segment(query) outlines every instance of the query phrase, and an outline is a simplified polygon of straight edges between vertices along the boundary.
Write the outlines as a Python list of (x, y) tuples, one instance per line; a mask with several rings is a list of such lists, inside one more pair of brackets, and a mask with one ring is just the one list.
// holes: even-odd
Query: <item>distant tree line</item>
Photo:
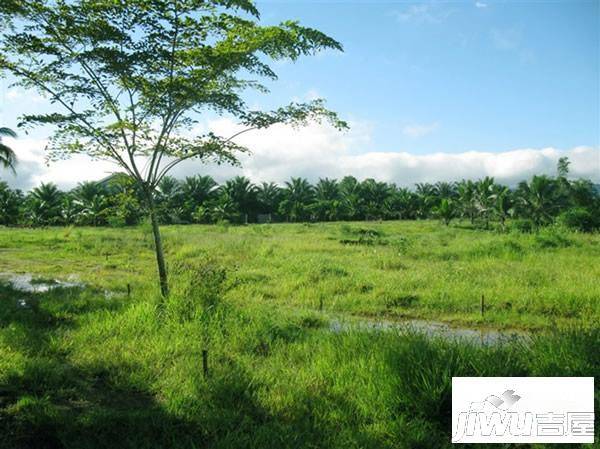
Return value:
[[(465, 219), (477, 227), (505, 229), (507, 221), (523, 230), (531, 230), (557, 222), (582, 231), (592, 231), (600, 227), (600, 195), (596, 186), (589, 180), (567, 180), (569, 161), (564, 158), (559, 161), (556, 177), (541, 175), (520, 183), (513, 189), (497, 183), (490, 176), (476, 181), (418, 183), (413, 190), (372, 179), (360, 181), (349, 175), (340, 180), (324, 178), (313, 185), (303, 178), (292, 178), (282, 186), (272, 183), (253, 184), (247, 177), (238, 176), (220, 185), (210, 176), (190, 176), (181, 181), (164, 176), (156, 191), (156, 205), (161, 224), (282, 222), (421, 219), (436, 218), (447, 224), (456, 219)], [(5, 182), (0, 182), (0, 224), (30, 226), (72, 225), (101, 226), (121, 226), (138, 224), (145, 216), (143, 194), (132, 180), (123, 173), (99, 182), (84, 182), (68, 192), (60, 191), (55, 184), (44, 183), (25, 194), (18, 190), (11, 190)]]

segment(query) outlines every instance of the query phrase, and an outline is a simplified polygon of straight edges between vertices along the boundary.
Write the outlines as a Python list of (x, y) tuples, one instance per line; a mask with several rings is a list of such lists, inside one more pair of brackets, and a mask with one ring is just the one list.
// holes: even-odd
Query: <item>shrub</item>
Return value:
[(513, 231), (527, 233), (531, 233), (535, 229), (535, 225), (533, 221), (528, 219), (517, 219), (510, 222), (509, 229)]
[(578, 207), (576, 208), (572, 208), (560, 214), (557, 219), (557, 223), (567, 228), (583, 232), (589, 232), (593, 231), (596, 225), (593, 215), (585, 208)]
[(212, 311), (218, 306), (226, 288), (225, 283), (227, 276), (226, 269), (211, 258), (204, 258), (198, 261), (178, 260), (173, 264), (171, 271), (175, 281), (173, 294), (169, 298), (169, 308), (171, 313), (179, 319), (184, 320), (198, 318), (204, 314)]
[(552, 226), (541, 229), (539, 233), (535, 235), (535, 242), (538, 247), (543, 248), (558, 248), (571, 246), (572, 242), (565, 234), (565, 231), (559, 227)]

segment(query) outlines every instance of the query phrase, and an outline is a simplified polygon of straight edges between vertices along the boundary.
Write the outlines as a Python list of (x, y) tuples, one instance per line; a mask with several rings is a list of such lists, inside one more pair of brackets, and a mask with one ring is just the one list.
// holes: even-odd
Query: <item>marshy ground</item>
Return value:
[[(0, 273), (30, 274), (34, 284), (52, 286), (28, 290), (0, 278), (0, 447), (96, 447), (365, 448), (450, 447), (450, 389), (452, 376), (600, 376), (600, 237), (548, 229), (536, 234), (500, 233), (426, 222), (409, 222), (254, 225), (242, 227), (212, 226), (173, 226), (164, 228), (173, 294), (162, 302), (157, 293), (151, 234), (145, 227), (118, 229), (71, 228), (0, 230)], [(350, 325), (346, 323), (387, 323), (409, 319), (442, 321), (452, 327), (522, 332), (528, 338), (486, 342), (389, 325)], [(203, 377), (201, 350), (209, 351), (209, 377)], [(486, 298), (483, 317), (480, 296)]]

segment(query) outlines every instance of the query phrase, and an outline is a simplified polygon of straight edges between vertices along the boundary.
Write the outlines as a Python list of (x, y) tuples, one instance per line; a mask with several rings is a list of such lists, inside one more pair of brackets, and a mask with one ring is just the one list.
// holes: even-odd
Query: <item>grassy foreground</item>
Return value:
[[(549, 232), (538, 235), (496, 234), (423, 222), (411, 223), (252, 226), (240, 228), (185, 226), (165, 229), (174, 294), (162, 305), (157, 298), (150, 238), (146, 229), (0, 230), (0, 272), (31, 272), (46, 278), (77, 276), (91, 287), (57, 289), (44, 293), (21, 293), (4, 284), (0, 289), (0, 448), (142, 448), (332, 448), (450, 448), (450, 388), (452, 376), (600, 376), (599, 279), (600, 237)], [(548, 329), (534, 334), (532, 342), (485, 346), (401, 332), (330, 331), (319, 306), (330, 314), (434, 317), (483, 325)], [(210, 376), (203, 377), (200, 351), (209, 350)], [(479, 311), (479, 296), (484, 293), (488, 307), (483, 323)], [(126, 283), (132, 284), (132, 296), (126, 296)], [(26, 299), (28, 307), (19, 306), (18, 299)]]

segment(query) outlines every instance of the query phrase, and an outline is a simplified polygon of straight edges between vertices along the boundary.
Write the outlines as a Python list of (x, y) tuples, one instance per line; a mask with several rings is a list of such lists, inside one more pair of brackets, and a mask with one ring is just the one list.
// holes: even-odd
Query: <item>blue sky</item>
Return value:
[[(329, 51), (297, 61), (274, 63), (279, 79), (269, 84), (270, 95), (248, 94), (248, 103), (266, 108), (317, 96), (327, 99), (329, 107), (351, 122), (352, 130), (344, 135), (314, 126), (301, 132), (279, 129), (245, 136), (242, 142), (255, 151), (239, 170), (185, 164), (175, 173), (178, 177), (205, 171), (219, 180), (241, 173), (256, 181), (269, 180), (280, 182), (292, 176), (305, 176), (312, 180), (326, 176), (339, 177), (349, 173), (361, 178), (370, 176), (408, 186), (416, 182), (491, 176), (510, 184), (536, 173), (553, 173), (557, 158), (566, 155), (570, 157), (574, 174), (600, 182), (600, 1), (512, 1), (500, 2), (482, 0), (438, 2), (367, 1), (351, 2), (325, 1), (275, 1), (257, 2), (264, 24), (292, 19), (330, 34), (344, 45), (344, 53)], [(52, 181), (68, 188), (81, 180), (102, 178), (112, 169), (81, 159), (47, 168), (43, 162), (43, 146), (49, 130), (39, 129), (13, 143), (23, 157), (19, 176), (0, 173), (9, 183), (26, 189), (42, 181)], [(17, 115), (46, 109), (44, 98), (10, 87), (10, 79), (0, 84), (0, 119), (3, 125), (15, 126)], [(235, 123), (209, 115), (205, 127), (227, 132)]]
[(415, 152), (503, 151), (513, 148), (554, 146), (564, 148), (580, 145), (598, 145), (600, 138), (600, 94), (599, 90), (600, 18), (599, 1), (489, 2), (260, 2), (264, 20), (271, 22), (289, 18), (296, 18), (329, 34), (344, 44), (345, 52), (339, 55), (331, 53), (315, 58), (306, 58), (297, 64), (279, 67), (280, 83), (273, 86), (274, 97), (286, 98), (290, 91), (302, 92), (313, 89), (329, 100), (329, 105), (348, 117), (371, 122), (373, 127), (372, 149), (391, 151), (400, 149)]

